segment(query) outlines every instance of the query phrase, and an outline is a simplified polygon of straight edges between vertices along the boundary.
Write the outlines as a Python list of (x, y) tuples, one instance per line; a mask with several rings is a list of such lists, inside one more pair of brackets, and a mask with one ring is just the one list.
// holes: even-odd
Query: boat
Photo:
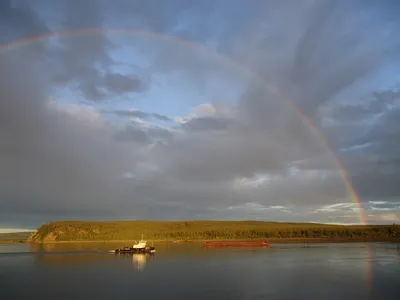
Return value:
[(111, 250), (111, 252), (118, 253), (133, 253), (131, 254), (138, 253), (148, 253), (152, 254), (156, 252), (156, 251), (155, 247), (151, 246), (147, 246), (147, 241), (143, 239), (143, 235), (142, 234), (142, 239), (137, 242), (133, 242), (135, 243), (131, 246), (125, 246), (122, 248)]
[(145, 253), (154, 254), (156, 251), (157, 250), (153, 247), (148, 247), (137, 249), (139, 248), (127, 247), (126, 246), (123, 248), (112, 250), (109, 252), (117, 253), (126, 254), (124, 253), (130, 254)]
[(269, 247), (269, 243), (266, 241), (207, 241), (203, 243), (205, 247)]

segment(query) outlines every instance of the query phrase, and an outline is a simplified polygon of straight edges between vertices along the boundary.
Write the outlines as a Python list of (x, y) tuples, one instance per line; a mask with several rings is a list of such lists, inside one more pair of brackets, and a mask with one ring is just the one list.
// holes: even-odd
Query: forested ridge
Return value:
[(142, 234), (148, 240), (199, 240), (232, 239), (305, 238), (350, 239), (355, 238), (400, 238), (400, 225), (354, 225), (350, 226), (307, 223), (290, 223), (247, 221), (134, 221), (99, 222), (79, 221), (63, 221), (59, 222), (48, 223), (42, 226), (28, 238), (29, 242), (76, 241), (104, 241), (135, 240), (140, 239)]

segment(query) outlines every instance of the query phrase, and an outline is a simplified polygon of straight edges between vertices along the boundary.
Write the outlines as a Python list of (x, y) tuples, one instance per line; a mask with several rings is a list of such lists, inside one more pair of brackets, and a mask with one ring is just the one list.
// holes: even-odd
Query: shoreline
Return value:
[[(354, 237), (356, 238), (275, 238), (253, 239), (215, 239), (193, 240), (165, 240), (167, 239), (159, 240), (147, 240), (148, 243), (171, 243), (175, 244), (194, 243), (203, 243), (207, 241), (266, 241), (271, 244), (306, 243), (350, 243), (383, 242), (400, 243), (400, 237), (387, 237), (365, 238), (360, 238)], [(84, 240), (62, 241), (0, 241), (0, 244), (61, 244), (84, 243), (131, 243), (133, 239), (131, 240)]]

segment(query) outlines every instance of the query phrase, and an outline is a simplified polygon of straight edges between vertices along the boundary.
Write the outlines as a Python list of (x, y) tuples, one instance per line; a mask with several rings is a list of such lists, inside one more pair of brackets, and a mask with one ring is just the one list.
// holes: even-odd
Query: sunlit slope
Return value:
[(140, 239), (142, 234), (149, 240), (197, 240), (220, 239), (247, 239), (270, 238), (340, 238), (363, 237), (400, 237), (400, 225), (364, 226), (343, 226), (308, 223), (287, 223), (244, 221), (132, 221), (99, 222), (79, 221), (63, 221), (45, 224), (29, 237), (28, 242), (73, 241), (102, 241), (135, 240)]

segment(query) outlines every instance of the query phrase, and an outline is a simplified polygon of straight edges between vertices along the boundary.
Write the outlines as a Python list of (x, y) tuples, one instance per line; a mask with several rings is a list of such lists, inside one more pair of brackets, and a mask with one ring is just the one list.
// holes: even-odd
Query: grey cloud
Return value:
[(3, 0), (0, 4), (0, 32), (2, 32), (1, 39), (2, 43), (10, 42), (13, 36), (13, 35), (28, 36), (33, 36), (39, 34), (43, 34), (49, 32), (49, 29), (46, 24), (42, 21), (33, 7), (26, 2), (15, 3), (15, 1), (7, 0)]
[(173, 121), (168, 117), (160, 114), (154, 113), (152, 113), (152, 116), (160, 120), (165, 121)]
[(83, 81), (79, 86), (83, 95), (84, 95), (85, 99), (96, 101), (101, 101), (107, 96), (107, 92), (96, 84), (90, 81)]
[[(365, 75), (398, 58), (398, 40), (392, 38), (399, 27), (399, 23), (392, 16), (388, 18), (391, 9), (397, 3), (386, 1), (382, 6), (386, 9), (377, 9), (371, 1), (367, 3), (360, 1), (323, 1), (313, 2), (309, 1), (291, 5), (270, 3), (272, 9), (265, 14), (270, 17), (249, 26), (248, 31), (261, 34), (250, 34), (246, 37), (236, 37), (237, 42), (232, 42), (234, 46), (227, 50), (236, 58), (247, 63), (273, 83), (277, 85), (290, 96), (305, 113), (314, 118), (316, 110), (322, 105), (327, 103), (342, 90), (350, 86)], [(259, 27), (268, 28), (269, 23), (274, 25), (273, 30), (268, 31), (262, 36)], [(279, 15), (280, 19), (276, 19), (273, 15)]]
[[(108, 54), (108, 50), (112, 45), (104, 35), (98, 35), (70, 36), (60, 39), (57, 45), (47, 45), (46, 50), (46, 54), (43, 60), (52, 67), (46, 71), (53, 73), (52, 79), (54, 84), (64, 85), (77, 83), (84, 97), (88, 100), (100, 101), (105, 97), (104, 93), (99, 90), (103, 87), (99, 86), (102, 81), (101, 71), (105, 72), (109, 72), (108, 68), (112, 61)], [(74, 0), (70, 1), (42, 1), (36, 3), (38, 10), (44, 10), (41, 16), (44, 20), (48, 19), (50, 14), (50, 22), (54, 32), (60, 30), (64, 31), (73, 30), (77, 31), (87, 28), (101, 28), (103, 23), (101, 1), (91, 0), (82, 2)], [(47, 32), (42, 31), (37, 34), (43, 34)], [(45, 39), (42, 44), (48, 44)]]
[(1, 125), (0, 160), (1, 165), (0, 178), (4, 184), (0, 189), (2, 213), (11, 215), (28, 213), (42, 215), (46, 213), (43, 209), (56, 212), (62, 211), (71, 216), (80, 208), (84, 211), (96, 206), (100, 209), (106, 210), (112, 207), (113, 196), (122, 199), (130, 199), (128, 189), (117, 181), (122, 171), (134, 169), (140, 155), (137, 148), (123, 147), (119, 144), (110, 143), (109, 134), (103, 127), (81, 121), (63, 111), (48, 107), (47, 102), (48, 83), (45, 77), (36, 76), (45, 72), (38, 72), (30, 61), (17, 54), (11, 53), (0, 56), (0, 69), (8, 72), (1, 72), (0, 89), (0, 121)]
[(400, 139), (400, 112), (399, 108), (395, 108), (381, 115), (377, 122), (364, 134), (359, 138), (354, 141), (355, 145), (366, 145), (357, 149), (357, 148), (351, 152), (342, 155), (342, 160), (346, 168), (352, 176), (352, 180), (355, 186), (363, 197), (372, 197), (384, 200), (400, 193), (398, 182), (398, 178), (400, 178), (400, 159), (398, 142)]
[[(118, 20), (110, 18), (109, 22), (112, 24), (116, 23), (119, 27), (121, 20), (126, 27), (144, 28), (156, 32), (168, 32), (173, 31), (180, 25), (182, 20), (178, 17), (181, 16), (191, 16), (192, 20), (197, 17), (203, 15), (204, 17), (210, 15), (213, 11), (221, 2), (222, 5), (224, 1), (186, 1), (182, 0), (170, 1), (169, 3), (152, 0), (150, 1), (130, 1), (122, 0), (117, 2), (117, 5), (108, 3), (107, 9), (122, 17)], [(200, 22), (200, 20), (195, 20), (196, 24), (202, 27), (201, 30), (194, 30), (196, 35), (208, 28), (208, 33), (212, 33), (211, 27), (208, 22)], [(179, 11), (179, 16), (176, 14)]]
[(372, 118), (379, 114), (387, 112), (390, 109), (397, 99), (400, 99), (400, 91), (386, 90), (388, 91), (384, 91), (374, 92), (371, 96), (374, 98), (370, 99), (363, 99), (363, 101), (355, 104), (342, 105), (333, 110), (332, 114), (328, 116), (342, 122), (352, 122), (369, 121), (372, 116)]
[[(137, 92), (141, 92), (145, 89), (145, 85), (143, 81), (139, 79), (129, 75), (118, 74), (112, 73), (107, 73), (104, 77), (96, 73), (90, 72), (87, 74), (89, 77), (83, 80), (79, 86), (83, 95), (86, 100), (101, 101), (105, 99), (114, 95), (121, 95), (126, 93)], [(93, 75), (88, 75), (91, 73)]]
[[(306, 152), (306, 145), (301, 145), (290, 147), (289, 137), (277, 136), (277, 132), (272, 130), (263, 132), (256, 128), (232, 122), (232, 125), (219, 133), (212, 134), (208, 131), (198, 131), (199, 134), (178, 137), (167, 145), (155, 150), (155, 159), (165, 172), (182, 180), (202, 182), (231, 180), (238, 176), (251, 176), (256, 173), (268, 172), (273, 173), (279, 173), (288, 166), (287, 163), (300, 155), (297, 150)], [(208, 129), (215, 128), (215, 123), (203, 124), (201, 129)], [(307, 147), (311, 149), (318, 142), (314, 141)]]
[(139, 91), (143, 89), (143, 84), (141, 80), (132, 77), (117, 73), (110, 73), (106, 75), (105, 80), (106, 84), (108, 88), (115, 92), (130, 92)]
[(170, 140), (174, 138), (174, 134), (169, 130), (155, 125), (145, 126), (135, 121), (132, 121), (131, 124), (125, 126), (121, 128), (115, 130), (113, 136), (116, 141), (125, 142), (132, 142), (141, 144), (145, 145), (149, 145), (157, 141), (163, 141)]
[[(106, 110), (119, 117), (134, 117), (146, 120), (171, 121), (170, 117), (151, 112), (102, 109), (101, 101), (119, 95), (150, 90), (155, 83), (143, 80), (144, 76), (131, 73), (118, 73), (111, 67), (115, 65), (110, 53), (121, 45), (108, 35), (63, 38), (57, 46), (46, 47), (46, 60), (33, 60), (21, 53), (0, 53), (0, 179), (3, 184), (0, 188), (1, 221), (11, 223), (23, 216), (32, 227), (56, 218), (121, 218), (125, 217), (170, 219), (185, 218), (268, 218), (282, 221), (339, 220), (346, 218), (342, 211), (311, 214), (312, 210), (348, 200), (349, 196), (346, 184), (331, 156), (311, 127), (290, 105), (240, 69), (197, 47), (163, 40), (119, 39), (120, 44), (128, 43), (148, 60), (149, 66), (144, 73), (157, 74), (168, 88), (183, 89), (195, 86), (205, 101), (211, 102), (212, 98), (225, 97), (235, 102), (230, 116), (224, 115), (217, 107), (215, 115), (192, 118), (184, 124), (167, 129), (148, 122), (113, 125), (93, 113)], [(285, 91), (323, 131), (332, 150), (341, 159), (362, 199), (388, 202), (381, 206), (377, 204), (370, 206), (387, 210), (395, 207), (395, 199), (400, 193), (397, 182), (399, 177), (398, 132), (400, 118), (391, 91), (375, 94), (373, 99), (359, 108), (349, 98), (346, 107), (333, 102), (338, 93), (382, 66), (397, 59), (398, 40), (393, 38), (399, 23), (387, 10), (369, 3), (337, 1), (317, 2), (313, 1), (232, 3), (228, 1), (172, 1), (157, 4), (158, 10), (153, 10), (150, 2), (65, 1), (61, 3), (62, 10), (49, 6), (59, 18), (47, 21), (45, 12), (25, 24), (38, 26), (34, 33), (44, 30), (39, 24), (52, 23), (54, 28), (74, 29), (107, 26), (150, 29), (165, 34), (171, 33), (196, 41), (213, 44), (220, 53), (227, 54), (264, 76), (271, 84)], [(68, 111), (62, 107), (49, 109), (46, 99), (54, 85), (77, 87), (87, 100), (94, 100), (98, 111), (79, 111), (85, 118), (77, 118), (76, 111)], [(278, 206), (291, 207), (291, 213), (273, 210), (257, 213), (227, 209), (248, 202), (257, 203), (263, 207)], [(241, 177), (252, 178), (258, 174), (267, 174), (271, 178), (257, 188), (236, 185)], [(376, 124), (367, 127), (362, 122), (380, 114)], [(322, 127), (327, 117), (336, 119), (337, 125)], [(319, 114), (321, 108), (334, 108), (332, 115)], [(186, 97), (191, 106), (198, 99), (196, 94)], [(238, 89), (238, 94), (231, 99), (230, 89)], [(380, 223), (391, 217), (380, 214)]]
[(288, 156), (286, 162), (321, 156), (322, 154), (326, 154), (326, 149), (317, 136), (313, 132), (312, 125), (305, 121), (303, 116), (290, 106), (288, 102), (270, 92), (266, 93), (265, 88), (259, 85), (251, 85), (239, 100), (238, 107), (241, 116), (240, 117), (246, 125), (247, 131), (257, 132), (262, 140), (267, 143), (272, 143), (284, 153), (290, 153), (290, 159)]
[(221, 118), (210, 116), (206, 117), (200, 117), (194, 118), (187, 122), (182, 125), (183, 129), (191, 131), (203, 131), (224, 130), (229, 126), (229, 120)]
[[(80, 81), (79, 87), (85, 100), (101, 101), (113, 96), (126, 93), (143, 91), (146, 87), (145, 82), (136, 76), (129, 74), (128, 75), (112, 72), (110, 68), (114, 63), (109, 53), (115, 46), (106, 35), (100, 32), (96, 34), (79, 36), (73, 36), (61, 39), (61, 47), (50, 48), (50, 54), (54, 65), (55, 79), (55, 83), (65, 84)], [(102, 29), (104, 21), (104, 2), (93, 0), (83, 2), (74, 0), (62, 2), (65, 13), (61, 18), (62, 20), (61, 25), (64, 30), (76, 30), (96, 28)]]
[(136, 117), (142, 119), (150, 119), (154, 118), (163, 121), (173, 121), (168, 117), (160, 114), (154, 113), (150, 113), (138, 110), (117, 110), (113, 111), (113, 113), (119, 116), (124, 117)]
[[(249, 22), (241, 30), (250, 34), (232, 36), (229, 42), (217, 46), (220, 51), (228, 52), (236, 59), (248, 64), (287, 93), (305, 113), (312, 117), (318, 126), (317, 110), (321, 107), (327, 105), (343, 90), (379, 68), (397, 59), (398, 40), (392, 38), (400, 24), (392, 16), (389, 22), (379, 20), (390, 12), (390, 6), (386, 5), (385, 9), (377, 9), (371, 4), (328, 1), (314, 4), (310, 1), (291, 5), (269, 2), (271, 14), (259, 21)], [(282, 104), (283, 100), (250, 88), (248, 93), (244, 95), (239, 103), (241, 114), (240, 118), (244, 118), (248, 129), (252, 134), (252, 146), (256, 137), (262, 140), (292, 154), (279, 159), (273, 156), (274, 152), (260, 147), (256, 149), (272, 159), (285, 161), (307, 159), (309, 168), (319, 160), (320, 168), (338, 169), (317, 139), (303, 123), (295, 112), (290, 112), (287, 106)], [(336, 150), (354, 145), (355, 140), (360, 145), (371, 142), (369, 130), (363, 124), (347, 125), (341, 124), (333, 128), (323, 130), (329, 140), (329, 144), (343, 160), (345, 166), (349, 171), (357, 188), (361, 189), (363, 197), (369, 193), (362, 191), (361, 183), (365, 173), (359, 173), (364, 154), (340, 154)], [(357, 108), (351, 103), (335, 116), (344, 118), (348, 116), (362, 120), (386, 111), (391, 99), (386, 92), (375, 94), (376, 100), (355, 114)], [(210, 170), (210, 178), (215, 179), (228, 162), (228, 154), (234, 152), (232, 144), (226, 142), (227, 149), (224, 158), (213, 160), (213, 156), (217, 157), (218, 151), (210, 150), (207, 155), (201, 157), (200, 162), (208, 161), (217, 167)], [(194, 169), (207, 174), (205, 164), (197, 169), (197, 165), (191, 161), (185, 161), (185, 165), (189, 171), (183, 173), (182, 177), (189, 178), (195, 174)], [(321, 188), (319, 196), (313, 197), (314, 201), (325, 198), (329, 189)], [(342, 185), (341, 188), (332, 188), (331, 192), (337, 189), (343, 192), (338, 196), (344, 196), (346, 188)], [(382, 194), (384, 198), (395, 191), (391, 188)], [(188, 151), (194, 155), (197, 147), (201, 153), (203, 148), (197, 146)], [(260, 32), (272, 24), (273, 31)], [(396, 149), (396, 140), (392, 138), (392, 149)], [(367, 180), (371, 190), (374, 186), (373, 181)], [(374, 162), (364, 169), (373, 170)], [(280, 16), (279, 21), (273, 18), (272, 13)], [(247, 175), (258, 169), (250, 167)], [(378, 195), (382, 191), (377, 188), (373, 194)], [(227, 174), (240, 174), (230, 169)], [(385, 152), (388, 160), (394, 157)], [(258, 156), (252, 153), (252, 158), (256, 161)], [(253, 134), (257, 130), (265, 135)], [(261, 162), (257, 166), (262, 166), (268, 159)], [(368, 15), (369, 19), (363, 19), (362, 15)], [(236, 155), (240, 157), (245, 159), (246, 155)], [(265, 166), (260, 169), (272, 170)], [(294, 195), (286, 195), (291, 200)], [(190, 168), (191, 163), (196, 167)], [(237, 139), (243, 142), (242, 137)], [(335, 196), (329, 200), (334, 201)], [(206, 125), (212, 126), (211, 122)], [(247, 154), (251, 152), (246, 149)]]
[(132, 141), (142, 143), (147, 143), (150, 141), (149, 137), (146, 132), (136, 126), (128, 126), (123, 129), (119, 131), (115, 134), (115, 139), (118, 141)]
[(400, 134), (400, 129), (399, 125), (400, 119), (400, 107), (397, 106), (389, 111), (378, 119), (378, 120), (366, 135), (360, 142), (364, 142), (371, 141), (369, 142), (391, 143), (395, 143), (399, 140)]

